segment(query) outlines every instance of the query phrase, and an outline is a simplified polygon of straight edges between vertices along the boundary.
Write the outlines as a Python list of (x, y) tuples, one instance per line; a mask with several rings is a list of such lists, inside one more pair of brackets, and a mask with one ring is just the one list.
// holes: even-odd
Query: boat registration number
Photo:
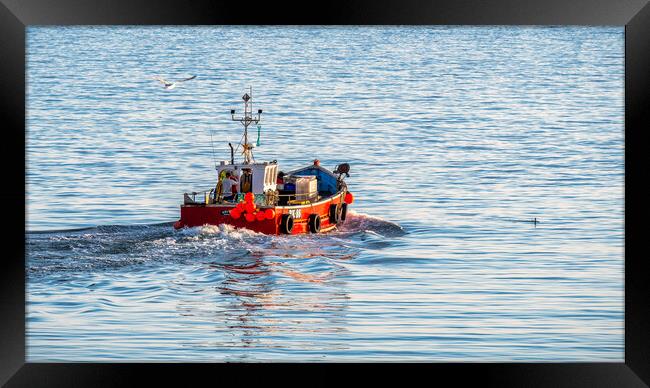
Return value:
[(221, 213), (222, 215), (226, 216), (230, 214), (230, 211), (228, 210), (222, 210)]
[(300, 219), (301, 217), (301, 209), (291, 209), (290, 208), (289, 213), (294, 219)]

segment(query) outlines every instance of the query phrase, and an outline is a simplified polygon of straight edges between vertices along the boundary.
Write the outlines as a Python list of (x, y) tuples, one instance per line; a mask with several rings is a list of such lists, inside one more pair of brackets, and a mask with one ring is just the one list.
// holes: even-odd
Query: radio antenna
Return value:
[(257, 112), (257, 116), (255, 118), (252, 113), (252, 87), (249, 87), (249, 93), (245, 93), (242, 97), (244, 104), (244, 117), (235, 118), (235, 109), (231, 110), (232, 121), (239, 121), (244, 127), (243, 143), (239, 143), (243, 146), (244, 164), (251, 164), (251, 161), (254, 161), (253, 153), (252, 151), (254, 147), (248, 140), (248, 127), (252, 124), (259, 124), (261, 117), (262, 111), (260, 108)]

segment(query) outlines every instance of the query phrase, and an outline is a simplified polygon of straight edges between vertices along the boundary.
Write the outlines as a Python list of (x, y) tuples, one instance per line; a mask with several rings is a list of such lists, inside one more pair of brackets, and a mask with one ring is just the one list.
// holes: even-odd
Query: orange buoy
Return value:
[(255, 207), (256, 208), (254, 203), (249, 203), (251, 202), (244, 204), (244, 209), (245, 209), (247, 213), (253, 213), (255, 211)]
[(254, 202), (255, 198), (254, 194), (251, 192), (247, 192), (249, 193), (246, 193), (244, 198), (246, 202), (250, 203)]
[(245, 207), (243, 206), (246, 205), (242, 202), (238, 202), (240, 203), (237, 203), (236, 208), (237, 209), (241, 212), (240, 213), (245, 211)]
[(351, 192), (347, 192), (345, 195), (344, 199), (345, 203), (350, 204), (352, 204), (354, 200), (354, 197), (352, 193)]
[(241, 216), (241, 211), (238, 209), (236, 208), (230, 211), (230, 216), (234, 219), (239, 219)]
[(260, 211), (255, 214), (256, 218), (258, 221), (262, 221), (266, 219), (266, 215), (264, 211)]
[(266, 209), (265, 212), (264, 212), (267, 219), (271, 219), (275, 218), (275, 211), (272, 209)]
[(256, 218), (254, 214), (250, 213), (246, 213), (245, 217), (248, 222), (253, 222)]

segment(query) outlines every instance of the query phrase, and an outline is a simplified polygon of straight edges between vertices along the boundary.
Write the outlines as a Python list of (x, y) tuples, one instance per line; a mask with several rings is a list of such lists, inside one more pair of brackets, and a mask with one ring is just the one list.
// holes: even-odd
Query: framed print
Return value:
[(0, 7), (2, 64), (3, 157), (9, 178), (4, 197), (7, 204), (1, 379), (8, 386), (72, 386), (123, 385), (153, 375), (182, 382), (215, 375), (235, 378), (254, 366), (272, 375), (278, 368), (298, 367), (329, 376), (324, 367), (385, 377), (398, 363), (403, 370), (496, 386), (646, 386), (650, 380), (648, 344), (648, 289), (640, 253), (642, 188), (641, 135), (647, 125), (650, 7), (641, 0), (608, 4), (596, 1), (556, 2), (341, 3), (319, 5), (317, 12), (275, 4), (259, 4), (252, 13), (233, 3), (153, 4), (126, 2), (51, 3), (4, 1)]

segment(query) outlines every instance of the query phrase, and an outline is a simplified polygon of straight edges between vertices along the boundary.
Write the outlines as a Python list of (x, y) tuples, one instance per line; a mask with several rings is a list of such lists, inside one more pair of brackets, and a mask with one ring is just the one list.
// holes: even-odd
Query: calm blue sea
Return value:
[[(46, 27), (27, 27), (27, 210), (27, 294), (26, 341), (28, 362), (63, 361), (470, 361), (624, 361), (624, 27)], [(210, 189), (215, 183), (214, 161), (229, 159), (228, 142), (238, 143), (242, 126), (230, 121), (230, 109), (242, 110), (241, 95), (252, 85), (255, 109), (263, 109), (261, 136), (255, 155), (258, 161), (277, 159), (283, 171), (307, 165), (316, 157), (329, 169), (344, 161), (352, 164), (348, 184), (356, 199), (346, 225), (332, 234), (278, 238), (219, 226), (174, 230), (184, 192)], [(176, 81), (194, 75), (198, 77), (166, 91), (154, 76)]]

